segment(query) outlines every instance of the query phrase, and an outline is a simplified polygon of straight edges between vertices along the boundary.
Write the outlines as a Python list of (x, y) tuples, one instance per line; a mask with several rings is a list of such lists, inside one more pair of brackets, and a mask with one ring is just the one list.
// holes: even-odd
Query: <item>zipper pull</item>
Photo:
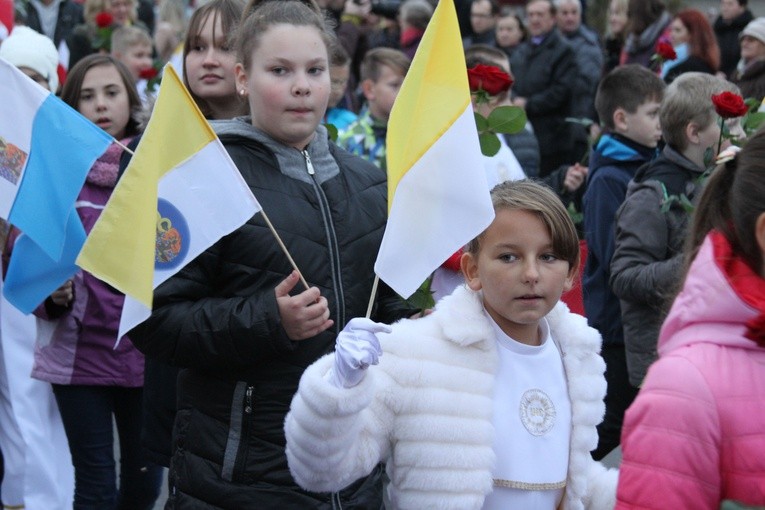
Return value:
[(245, 406), (244, 411), (247, 414), (251, 414), (253, 409), (252, 400), (252, 395), (254, 387), (252, 386), (248, 386), (246, 390), (245, 402)]
[(303, 150), (302, 152), (304, 156), (306, 163), (307, 170), (309, 174), (310, 175), (314, 175), (315, 173), (310, 157), (307, 151), (308, 150)]

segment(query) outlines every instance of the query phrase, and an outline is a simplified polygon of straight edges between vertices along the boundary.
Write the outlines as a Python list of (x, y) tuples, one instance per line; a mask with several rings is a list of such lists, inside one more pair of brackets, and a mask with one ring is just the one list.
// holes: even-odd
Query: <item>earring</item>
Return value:
[(239, 95), (243, 97), (245, 97), (246, 93), (247, 93), (245, 89), (240, 89), (239, 91)]

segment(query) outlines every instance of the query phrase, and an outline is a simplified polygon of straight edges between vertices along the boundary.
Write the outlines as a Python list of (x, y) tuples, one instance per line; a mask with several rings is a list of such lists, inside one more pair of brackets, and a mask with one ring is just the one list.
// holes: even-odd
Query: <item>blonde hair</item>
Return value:
[(667, 87), (660, 109), (660, 122), (664, 139), (668, 145), (680, 152), (688, 148), (688, 142), (685, 132), (687, 126), (691, 123), (695, 123), (701, 130), (717, 122), (717, 115), (711, 97), (725, 91), (739, 93), (738, 87), (728, 81), (706, 73), (694, 72), (688, 72), (682, 74)]
[(150, 36), (144, 29), (134, 26), (122, 26), (117, 28), (112, 32), (111, 41), (111, 50), (113, 54), (124, 54), (132, 47), (139, 45), (144, 45), (152, 47), (152, 41)]
[[(530, 180), (526, 179), (515, 181), (506, 181), (495, 186), (491, 192), (492, 202), (495, 210), (523, 210), (536, 214), (545, 225), (552, 240), (553, 250), (556, 256), (568, 262), (570, 271), (577, 271), (580, 264), (580, 256), (579, 239), (573, 222), (560, 199), (549, 187)], [(476, 256), (480, 250), (480, 242), (485, 233), (484, 231), (466, 246), (465, 251)]]

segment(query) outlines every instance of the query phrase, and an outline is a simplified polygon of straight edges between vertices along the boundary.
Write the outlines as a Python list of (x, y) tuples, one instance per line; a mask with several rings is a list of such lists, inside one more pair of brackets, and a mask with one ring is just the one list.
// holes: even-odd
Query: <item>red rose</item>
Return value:
[(112, 25), (114, 21), (113, 15), (108, 12), (99, 12), (95, 17), (95, 21), (96, 25), (100, 28), (106, 28)]
[(461, 272), (460, 263), (463, 252), (462, 249), (460, 249), (452, 255), (443, 263), (442, 262), (442, 267), (449, 269), (456, 272)]
[(508, 90), (512, 86), (513, 82), (509, 74), (497, 67), (479, 64), (468, 70), (468, 77), (470, 90), (474, 92), (482, 90), (491, 95), (497, 95)]
[(748, 108), (741, 96), (730, 91), (726, 91), (711, 97), (712, 101), (714, 105), (715, 109), (719, 116), (726, 119), (740, 117), (744, 115), (748, 112)]
[(154, 78), (158, 75), (158, 70), (153, 67), (149, 67), (144, 69), (139, 72), (139, 78), (147, 80), (150, 80)]
[(659, 42), (656, 47), (655, 51), (658, 56), (665, 61), (677, 59), (677, 55), (673, 47), (670, 43), (666, 42)]

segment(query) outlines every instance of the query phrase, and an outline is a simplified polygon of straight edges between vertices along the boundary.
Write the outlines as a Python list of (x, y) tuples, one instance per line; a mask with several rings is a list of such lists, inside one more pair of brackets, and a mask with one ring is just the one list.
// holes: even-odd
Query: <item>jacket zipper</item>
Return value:
[(336, 298), (336, 313), (335, 330), (338, 335), (345, 322), (344, 296), (341, 279), (339, 248), (335, 231), (330, 212), (329, 204), (322, 188), (316, 180), (314, 167), (309, 154), (307, 150), (302, 150), (301, 152), (305, 160), (307, 172), (313, 179), (314, 185), (319, 203), (327, 237), (330, 254), (330, 265), (334, 290)]
[(248, 385), (245, 392), (245, 396), (243, 408), (243, 417), (242, 422), (240, 443), (236, 458), (234, 469), (234, 482), (240, 478), (235, 475), (244, 474), (247, 455), (249, 448), (249, 439), (253, 416), (254, 406), (253, 399), (254, 385)]

